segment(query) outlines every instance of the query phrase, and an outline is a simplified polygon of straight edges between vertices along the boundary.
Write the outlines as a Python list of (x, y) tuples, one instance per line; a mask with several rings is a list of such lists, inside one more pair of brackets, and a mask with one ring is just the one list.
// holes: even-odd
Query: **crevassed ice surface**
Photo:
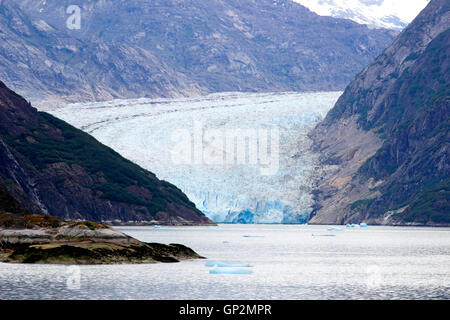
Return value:
[(62, 108), (49, 110), (54, 115), (89, 133), (127, 158), (155, 173), (158, 177), (174, 184), (184, 191), (202, 212), (217, 222), (264, 223), (301, 223), (307, 220), (311, 211), (312, 199), (312, 175), (318, 156), (309, 152), (310, 142), (306, 134), (323, 118), (339, 97), (340, 92), (294, 93), (257, 94), (241, 93), (225, 93), (209, 95), (197, 98), (116, 100), (108, 102), (81, 104), (72, 104)]

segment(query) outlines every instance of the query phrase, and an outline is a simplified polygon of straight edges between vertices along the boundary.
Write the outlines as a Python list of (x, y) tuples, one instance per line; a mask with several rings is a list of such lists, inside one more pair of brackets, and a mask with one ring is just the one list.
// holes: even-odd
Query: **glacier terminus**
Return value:
[(196, 206), (215, 222), (232, 223), (305, 223), (308, 219), (313, 206), (312, 194), (313, 182), (320, 170), (317, 164), (318, 155), (309, 151), (311, 142), (307, 135), (332, 107), (342, 92), (315, 92), (307, 93), (285, 92), (281, 93), (218, 93), (198, 97), (180, 98), (116, 100), (105, 102), (71, 104), (64, 107), (46, 110), (54, 115), (91, 134), (101, 142), (113, 148), (123, 156), (154, 173), (160, 178), (175, 184), (194, 202)]

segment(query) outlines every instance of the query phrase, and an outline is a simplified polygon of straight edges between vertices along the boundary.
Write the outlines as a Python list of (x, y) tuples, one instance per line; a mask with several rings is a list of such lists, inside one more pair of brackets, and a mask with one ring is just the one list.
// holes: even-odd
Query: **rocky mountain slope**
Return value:
[(445, 0), (433, 0), (420, 14), (374, 62), (363, 70), (347, 88), (327, 117), (314, 131), (311, 135), (315, 142), (314, 147), (322, 153), (321, 163), (325, 172), (319, 179), (315, 211), (310, 223), (348, 223), (365, 221), (370, 223), (389, 224), (450, 225), (449, 147), (450, 81), (449, 59), (450, 53), (450, 3)]
[(77, 219), (104, 222), (116, 222), (152, 223), (179, 225), (212, 224), (179, 189), (167, 182), (159, 180), (154, 175), (122, 157), (111, 149), (103, 145), (87, 134), (46, 113), (39, 112), (21, 97), (0, 82), (0, 184), (20, 203), (32, 213), (47, 214), (66, 219)]
[(222, 1), (136, 0), (122, 1), (110, 0), (96, 1), (84, 0), (75, 2), (81, 9), (81, 25), (79, 30), (69, 30), (65, 24), (70, 15), (65, 11), (74, 2), (69, 0), (9, 0), (0, 2), (0, 76), (9, 87), (32, 100), (34, 105), (54, 105), (61, 99), (73, 102), (108, 100), (114, 98), (163, 97), (229, 91), (304, 91), (317, 90), (326, 91), (343, 89), (360, 69), (376, 57), (394, 38), (394, 32), (387, 30), (373, 30), (351, 21), (319, 16), (300, 5), (289, 0), (234, 0)]

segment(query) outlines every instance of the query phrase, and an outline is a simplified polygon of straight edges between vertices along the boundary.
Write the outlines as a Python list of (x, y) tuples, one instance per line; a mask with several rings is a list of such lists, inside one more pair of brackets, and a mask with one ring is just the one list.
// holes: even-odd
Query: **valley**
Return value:
[[(150, 169), (160, 178), (178, 186), (201, 211), (216, 222), (253, 223), (306, 223), (313, 207), (312, 194), (314, 176), (317, 172), (317, 154), (310, 152), (310, 141), (307, 135), (325, 115), (339, 97), (340, 92), (288, 93), (249, 94), (237, 93), (214, 94), (196, 98), (116, 100), (111, 102), (86, 104), (74, 104), (61, 108), (51, 108), (49, 112), (92, 135), (103, 143), (111, 147), (125, 157), (145, 168)], [(261, 162), (263, 154), (259, 153), (257, 162), (250, 160), (252, 151), (258, 146), (260, 150), (272, 142), (272, 152), (266, 162)], [(228, 143), (211, 143), (211, 138), (221, 139), (233, 130), (237, 131)], [(204, 141), (200, 145), (204, 162), (196, 158), (195, 142)], [(215, 157), (206, 159), (207, 152), (217, 152)], [(279, 140), (274, 139), (275, 134), (279, 134)], [(247, 141), (238, 139), (247, 136)], [(252, 136), (260, 139), (249, 140)], [(244, 161), (237, 161), (240, 156)]]

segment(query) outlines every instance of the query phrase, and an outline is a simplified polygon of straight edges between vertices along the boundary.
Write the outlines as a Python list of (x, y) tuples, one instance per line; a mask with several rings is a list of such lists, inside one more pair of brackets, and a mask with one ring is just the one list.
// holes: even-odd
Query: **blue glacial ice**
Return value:
[(330, 231), (341, 231), (344, 229), (337, 227), (331, 227), (326, 230)]
[[(312, 210), (313, 202), (312, 194), (315, 178), (321, 173), (317, 169), (318, 155), (310, 151), (310, 140), (307, 135), (326, 114), (340, 96), (341, 92), (326, 92), (304, 93), (287, 92), (283, 93), (223, 93), (191, 98), (161, 99), (136, 99), (91, 103), (79, 103), (49, 110), (54, 115), (91, 134), (100, 141), (116, 150), (122, 155), (156, 174), (159, 178), (173, 183), (188, 195), (199, 209), (216, 222), (237, 223), (306, 223)], [(186, 162), (176, 163), (173, 157), (181, 138), (174, 133), (185, 132), (182, 136), (188, 139), (186, 145), (194, 145), (198, 139), (202, 142), (198, 159), (203, 160), (207, 151), (212, 149), (206, 133), (212, 131), (224, 133), (228, 130), (249, 130), (267, 132), (279, 129), (279, 149), (274, 154), (272, 164), (278, 169), (268, 174), (261, 174), (264, 167), (259, 157), (257, 164), (225, 164), (213, 164), (196, 161), (195, 149)], [(230, 148), (213, 146), (214, 152), (225, 157), (231, 153)], [(268, 136), (266, 141), (257, 139), (258, 151), (265, 142), (268, 148)], [(196, 124), (204, 134), (195, 135)], [(246, 145), (246, 161), (250, 156)]]
[(346, 227), (349, 228), (365, 228), (369, 226), (365, 223), (360, 223), (359, 225), (357, 224), (347, 224)]
[(253, 272), (251, 269), (247, 268), (242, 268), (224, 267), (216, 267), (218, 268), (214, 268), (209, 271), (210, 274), (252, 274)]
[(207, 261), (205, 264), (206, 267), (251, 267), (251, 265), (249, 264), (237, 262), (216, 261)]

